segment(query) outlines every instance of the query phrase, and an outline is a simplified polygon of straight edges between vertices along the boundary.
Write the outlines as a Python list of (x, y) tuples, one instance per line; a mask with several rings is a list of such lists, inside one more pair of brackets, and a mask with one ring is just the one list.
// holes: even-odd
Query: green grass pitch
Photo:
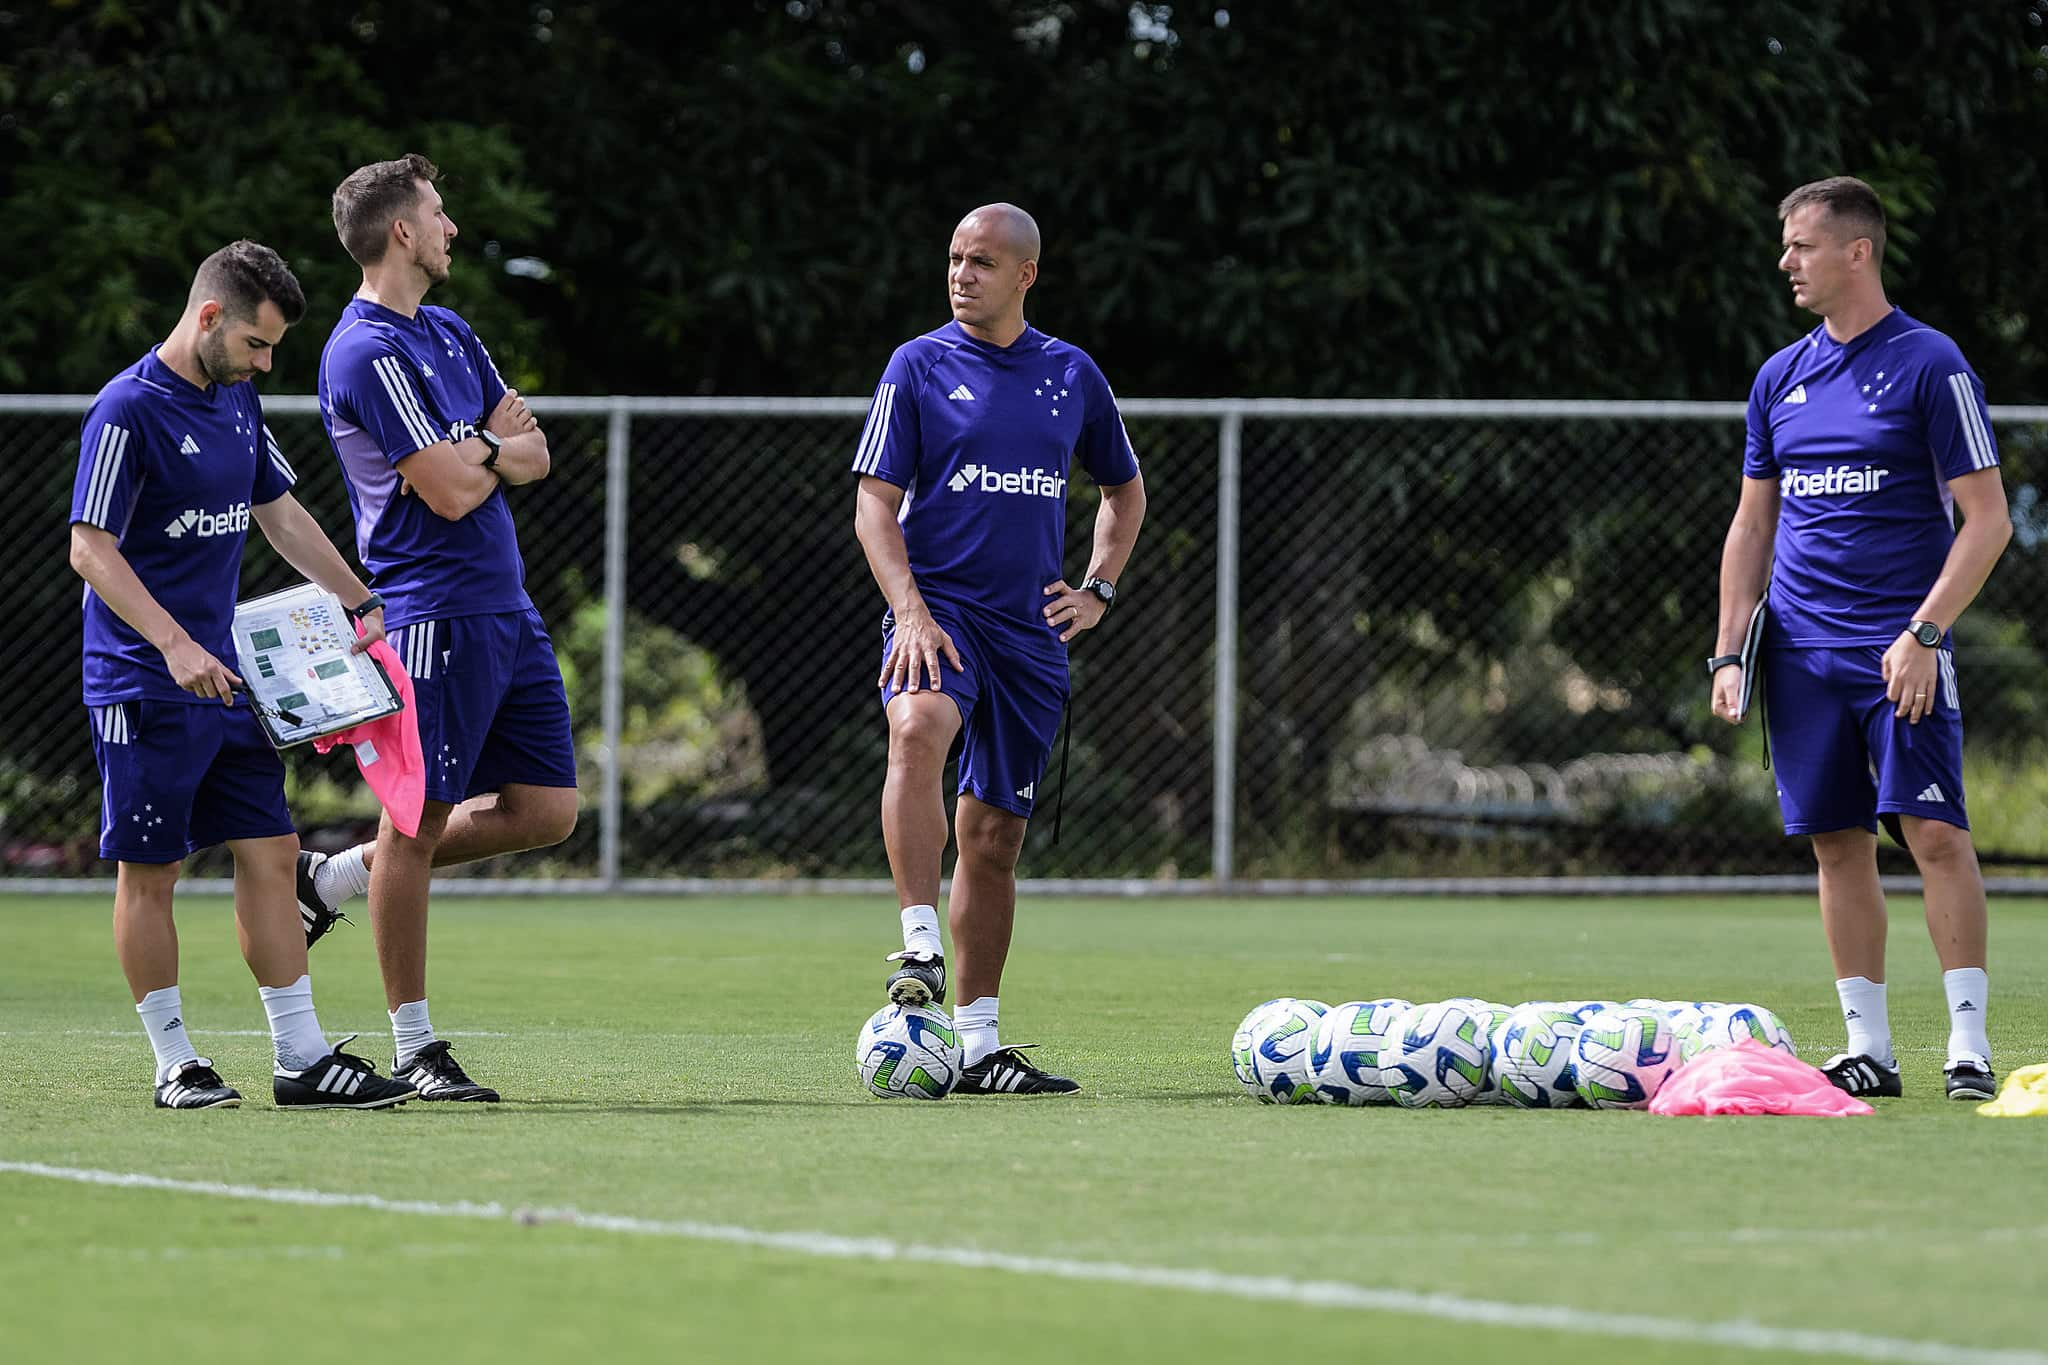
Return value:
[[(0, 899), (0, 1353), (15, 1362), (640, 1361), (1508, 1360), (1593, 1362), (1812, 1358), (2042, 1362), (2040, 1265), (2048, 1248), (2048, 1122), (1985, 1119), (1940, 1098), (1945, 1009), (1915, 900), (1893, 902), (1892, 1009), (1908, 1094), (1868, 1120), (1666, 1120), (1632, 1113), (1274, 1109), (1243, 1097), (1228, 1071), (1228, 1038), (1245, 1009), (1269, 997), (1710, 998), (1759, 1001), (1782, 1013), (1809, 1061), (1836, 1050), (1841, 1030), (1815, 908), (1808, 899), (1025, 901), (1005, 992), (1004, 1032), (1087, 1086), (1080, 1097), (869, 1100), (852, 1074), (854, 1030), (879, 1003), (895, 907), (853, 899), (443, 901), (434, 909), (433, 1017), (474, 1073), (506, 1091), (505, 1105), (287, 1116), (269, 1106), (267, 1040), (223, 900), (182, 903), (185, 1005), (199, 1045), (251, 1099), (242, 1110), (178, 1115), (149, 1108), (147, 1053), (112, 955), (107, 906), (95, 898)], [(2000, 1071), (2048, 1058), (2048, 903), (1994, 902), (1992, 1035)], [(362, 1028), (361, 1051), (388, 1067), (389, 1038), (362, 914), (314, 953), (315, 992), (329, 1036)], [(23, 1164), (189, 1181), (171, 1188), (84, 1184), (18, 1170)], [(227, 1197), (224, 1188), (377, 1197), (354, 1204)]]

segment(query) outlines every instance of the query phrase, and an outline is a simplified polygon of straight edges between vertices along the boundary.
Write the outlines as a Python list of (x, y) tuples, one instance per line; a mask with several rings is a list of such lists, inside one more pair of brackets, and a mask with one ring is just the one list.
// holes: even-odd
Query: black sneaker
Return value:
[(324, 904), (316, 888), (314, 873), (327, 859), (328, 855), (302, 850), (297, 854), (297, 896), (309, 949), (330, 931), (337, 922), (351, 922), (346, 915)]
[(182, 1064), (155, 1089), (154, 1107), (173, 1109), (206, 1109), (224, 1107), (239, 1107), (242, 1102), (242, 1094), (225, 1084), (208, 1059), (197, 1058)]
[(906, 950), (889, 956), (884, 960), (903, 964), (885, 983), (885, 993), (894, 1004), (908, 1008), (943, 1002), (946, 994), (946, 974), (943, 956), (935, 953), (914, 953)]
[(375, 1109), (398, 1105), (419, 1095), (416, 1086), (380, 1076), (368, 1060), (341, 1051), (342, 1046), (353, 1040), (353, 1035), (339, 1043), (332, 1054), (295, 1075), (273, 1076), (273, 1099), (279, 1108), (327, 1109), (332, 1108)]
[(1044, 1094), (1077, 1092), (1081, 1088), (1075, 1080), (1050, 1074), (1035, 1066), (1021, 1055), (1022, 1049), (1036, 1045), (1026, 1044), (999, 1048), (975, 1064), (964, 1068), (955, 1093), (977, 1094)]
[(1991, 1100), (1996, 1097), (1996, 1082), (1994, 1072), (1987, 1066), (1968, 1059), (1949, 1066), (1945, 1069), (1947, 1096), (1950, 1100), (1979, 1102)]
[(420, 1099), (424, 1101), (443, 1101), (497, 1103), (501, 1098), (497, 1091), (474, 1082), (453, 1058), (445, 1041), (436, 1041), (423, 1048), (402, 1066), (394, 1062), (394, 1077), (416, 1087)]
[(1862, 1097), (1898, 1097), (1902, 1095), (1901, 1073), (1895, 1065), (1889, 1065), (1868, 1055), (1837, 1054), (1823, 1063), (1820, 1069), (1833, 1085), (1851, 1095)]

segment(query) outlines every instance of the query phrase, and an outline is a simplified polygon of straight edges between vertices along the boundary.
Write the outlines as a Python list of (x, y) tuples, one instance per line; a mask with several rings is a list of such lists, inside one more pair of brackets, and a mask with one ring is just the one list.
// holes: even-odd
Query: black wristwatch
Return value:
[(1739, 666), (1742, 662), (1742, 657), (1739, 653), (1710, 657), (1707, 663), (1710, 677), (1716, 676), (1722, 668), (1730, 666)]
[(355, 607), (345, 608), (345, 615), (353, 622), (359, 621), (367, 615), (384, 607), (385, 603), (381, 595), (373, 591), (368, 597)]
[(1936, 648), (1940, 645), (1943, 635), (1942, 628), (1932, 622), (1917, 619), (1909, 622), (1906, 629), (1923, 647)]
[(488, 446), (488, 453), (481, 463), (481, 468), (494, 471), (501, 454), (502, 441), (495, 433), (480, 427), (475, 435)]
[(1111, 581), (1098, 577), (1090, 577), (1080, 586), (1080, 590), (1094, 595), (1108, 608), (1114, 604), (1116, 596), (1116, 587)]

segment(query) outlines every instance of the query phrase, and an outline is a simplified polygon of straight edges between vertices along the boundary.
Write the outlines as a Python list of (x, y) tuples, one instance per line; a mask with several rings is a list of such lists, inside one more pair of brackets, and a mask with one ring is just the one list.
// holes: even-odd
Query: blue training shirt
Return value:
[(322, 354), (318, 387), (321, 415), (344, 475), (355, 520), (358, 553), (386, 607), (387, 630), (416, 621), (525, 610), (532, 605), (524, 587), (524, 563), (502, 487), (457, 522), (443, 519), (416, 495), (402, 492), (397, 463), (441, 441), (458, 442), (473, 436), (506, 391), (488, 351), (457, 313), (424, 304), (412, 318), (358, 297), (348, 303)]
[[(264, 423), (259, 399), (251, 382), (197, 387), (162, 363), (154, 348), (103, 386), (85, 415), (69, 521), (110, 531), (142, 584), (195, 642), (233, 669), (232, 619), (252, 509), (289, 493), (296, 478)], [(83, 602), (83, 702), (92, 706), (139, 700), (202, 702), (175, 685), (160, 653), (88, 587)]]
[(1824, 324), (1764, 362), (1749, 394), (1744, 475), (1779, 481), (1781, 500), (1769, 601), (1777, 637), (1797, 647), (1887, 645), (1901, 634), (1939, 575), (1954, 539), (1954, 511), (1948, 480), (1999, 465), (1982, 384), (1951, 339), (1895, 308), (1884, 320), (1844, 344), (1830, 338)]
[(877, 389), (850, 468), (905, 489), (899, 515), (914, 578), (922, 595), (989, 614), (1000, 624), (1045, 630), (1043, 587), (1062, 578), (1068, 482), (1074, 454), (1097, 485), (1118, 486), (1138, 476), (1138, 463), (1108, 383), (1084, 351), (1028, 326), (1018, 340), (1003, 348), (973, 338), (954, 321), (896, 349)]

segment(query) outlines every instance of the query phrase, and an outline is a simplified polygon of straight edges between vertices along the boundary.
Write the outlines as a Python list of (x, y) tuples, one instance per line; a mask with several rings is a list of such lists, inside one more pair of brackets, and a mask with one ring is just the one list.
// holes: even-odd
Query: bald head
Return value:
[(1040, 252), (1041, 240), (1037, 225), (1030, 215), (1017, 206), (1007, 203), (995, 203), (977, 208), (964, 218), (956, 230), (956, 237), (972, 227), (981, 227), (1019, 260), (1037, 261)]
[(1040, 239), (1037, 225), (1025, 211), (1004, 202), (979, 207), (960, 221), (949, 246), (948, 287), (953, 316), (974, 337), (1003, 346), (1011, 344), (1024, 330), (1023, 306), (1025, 295), (1036, 279)]

